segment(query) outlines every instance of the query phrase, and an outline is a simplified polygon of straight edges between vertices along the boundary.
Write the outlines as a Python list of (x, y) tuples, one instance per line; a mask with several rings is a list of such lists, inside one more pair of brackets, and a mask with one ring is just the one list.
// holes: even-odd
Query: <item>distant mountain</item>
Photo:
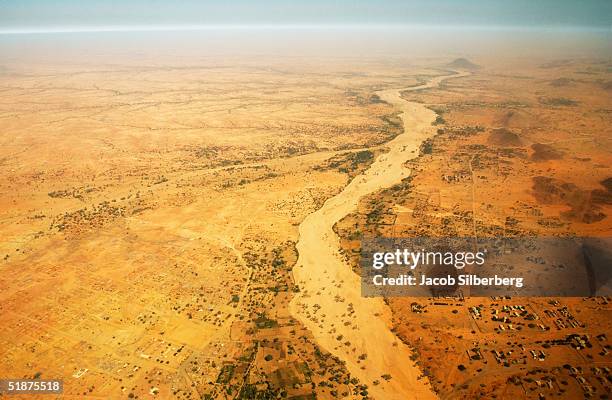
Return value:
[(448, 67), (460, 69), (473, 70), (479, 69), (482, 67), (478, 65), (473, 63), (467, 59), (463, 58), (458, 58), (451, 62), (452, 63), (447, 64)]

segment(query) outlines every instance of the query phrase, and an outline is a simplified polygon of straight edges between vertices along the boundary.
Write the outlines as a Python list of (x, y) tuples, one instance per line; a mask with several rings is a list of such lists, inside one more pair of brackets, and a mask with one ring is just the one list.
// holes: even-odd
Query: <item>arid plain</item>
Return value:
[[(443, 398), (568, 396), (579, 399), (589, 387), (597, 397), (610, 389), (610, 299), (399, 299), (348, 302), (336, 293), (359, 293), (358, 277), (352, 273), (361, 235), (444, 235), (473, 233), (545, 234), (609, 235), (611, 224), (610, 115), (611, 64), (594, 60), (569, 61), (479, 60), (428, 59), (417, 62), (407, 59), (262, 59), (252, 58), (144, 65), (124, 64), (7, 65), (0, 73), (0, 237), (0, 317), (1, 377), (63, 378), (66, 398), (293, 399), (377, 398)], [(299, 252), (300, 227), (318, 211), (329, 217), (338, 235), (326, 242), (342, 246), (342, 272), (303, 270), (308, 263)], [(530, 305), (542, 321), (518, 331), (484, 326), (490, 308)], [(585, 351), (544, 341), (586, 334), (594, 346)], [(334, 212), (334, 201), (356, 206), (351, 214)], [(541, 362), (528, 351), (551, 348), (553, 353)], [(393, 179), (378, 179), (392, 160), (403, 161), (388, 172)], [(397, 155), (395, 140), (400, 141), (407, 154)], [(556, 315), (566, 319), (562, 327), (555, 326)], [(317, 255), (311, 248), (308, 255), (316, 265)]]
[(410, 69), (390, 67), (377, 62), (356, 68), (351, 62), (328, 63), (259, 63), (232, 61), (222, 64), (149, 67), (106, 65), (98, 67), (41, 65), (38, 69), (6, 69), (2, 75), (2, 290), (2, 376), (64, 378), (65, 396), (122, 397), (232, 398), (285, 393), (290, 397), (363, 397), (365, 387), (351, 376), (341, 362), (319, 347), (310, 333), (288, 312), (289, 300), (299, 290), (291, 278), (299, 223), (345, 186), (402, 129), (394, 109), (371, 95), (383, 85), (407, 86), (416, 83)]
[[(444, 82), (441, 86), (420, 92), (403, 92), (406, 100), (428, 104), (436, 113), (436, 135), (423, 143), (418, 157), (408, 163), (413, 173), (401, 183), (362, 198), (357, 211), (335, 225), (346, 260), (358, 271), (360, 240), (365, 237), (570, 237), (574, 236), (609, 238), (611, 230), (611, 170), (610, 63), (605, 61), (564, 59), (551, 61), (488, 60), (476, 65), (467, 60), (456, 60), (449, 67), (462, 67), (471, 72), (469, 76)], [(413, 346), (415, 359), (441, 398), (607, 398), (610, 388), (610, 341), (612, 307), (609, 297), (570, 298), (482, 298), (394, 298), (386, 299), (392, 311), (394, 331), (403, 340)], [(520, 267), (538, 269), (537, 261), (527, 259)], [(549, 264), (540, 266), (547, 269), (556, 267)]]

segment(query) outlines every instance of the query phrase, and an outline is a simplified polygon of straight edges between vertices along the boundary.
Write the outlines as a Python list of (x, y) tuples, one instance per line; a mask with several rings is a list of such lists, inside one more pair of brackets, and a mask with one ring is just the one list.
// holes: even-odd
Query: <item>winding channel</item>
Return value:
[[(349, 372), (363, 383), (368, 385), (369, 394), (376, 399), (431, 399), (437, 398), (426, 378), (419, 378), (423, 373), (410, 358), (412, 352), (409, 346), (401, 342), (391, 330), (391, 318), (390, 311), (381, 298), (365, 298), (361, 296), (360, 277), (352, 271), (340, 252), (339, 239), (333, 230), (334, 224), (356, 209), (359, 201), (363, 196), (396, 184), (412, 173), (404, 164), (418, 155), (420, 146), (423, 141), (433, 136), (435, 130), (432, 123), (437, 115), (425, 105), (402, 99), (401, 92), (422, 90), (438, 86), (443, 80), (467, 75), (463, 73), (434, 77), (425, 84), (402, 89), (378, 90), (377, 95), (400, 111), (404, 132), (387, 143), (388, 152), (379, 156), (364, 173), (356, 177), (337, 195), (327, 200), (321, 208), (306, 217), (299, 227), (298, 260), (293, 270), (295, 281), (300, 289), (290, 304), (292, 315), (302, 322), (313, 334), (318, 344), (346, 363)], [(391, 379), (384, 379), (385, 374), (391, 375)]]

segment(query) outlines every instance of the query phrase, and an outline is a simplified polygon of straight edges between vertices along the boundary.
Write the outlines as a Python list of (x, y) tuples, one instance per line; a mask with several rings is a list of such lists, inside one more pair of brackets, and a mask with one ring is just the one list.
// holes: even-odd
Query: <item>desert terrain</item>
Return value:
[(182, 58), (146, 62), (124, 54), (110, 60), (31, 63), (9, 59), (0, 70), (0, 256), (0, 315), (1, 377), (64, 379), (64, 398), (292, 399), (515, 398), (606, 396), (610, 389), (610, 299), (363, 298), (356, 268), (362, 236), (541, 235), (609, 236), (611, 225), (610, 62), (593, 60), (458, 59), (444, 58), (416, 60), (408, 57), (312, 58)]
[[(293, 302), (294, 310), (308, 328), (315, 333), (317, 340), (347, 362), (349, 369), (363, 381), (369, 381), (381, 371), (393, 371), (393, 375), (385, 372), (383, 383), (378, 379), (372, 381), (373, 386), (371, 391), (375, 398), (402, 399), (409, 398), (435, 398), (427, 381), (418, 369), (410, 365), (411, 350), (398, 340), (390, 330), (385, 306), (381, 299), (366, 299), (361, 296), (359, 276), (354, 274), (339, 252), (338, 238), (332, 230), (335, 224), (356, 208), (358, 201), (365, 195), (398, 183), (411, 172), (403, 166), (405, 162), (416, 157), (421, 143), (435, 133), (431, 123), (435, 120), (435, 113), (421, 104), (406, 101), (400, 97), (400, 90), (388, 89), (377, 92), (379, 98), (399, 110), (404, 132), (387, 144), (389, 151), (378, 157), (363, 174), (357, 176), (338, 194), (330, 199), (317, 211), (307, 216), (300, 226), (299, 240), (296, 247), (300, 255), (294, 272), (299, 286), (303, 289)], [(465, 74), (454, 73), (433, 78), (426, 83), (413, 86), (405, 91), (418, 91), (436, 87), (445, 79), (461, 77)]]
[[(611, 170), (610, 63), (594, 60), (561, 60), (542, 62), (485, 60), (480, 64), (460, 58), (446, 66), (470, 71), (470, 75), (445, 82), (427, 91), (402, 93), (406, 100), (424, 103), (438, 114), (434, 123), (438, 133), (423, 143), (418, 157), (406, 164), (413, 172), (401, 183), (362, 198), (357, 210), (335, 225), (347, 263), (358, 273), (360, 241), (369, 237), (537, 237), (609, 237), (611, 229)], [(575, 298), (473, 298), (461, 296), (457, 298), (418, 298), (394, 297), (385, 299), (392, 312), (394, 332), (414, 349), (413, 356), (440, 398), (459, 399), (486, 398), (608, 398), (610, 391), (610, 341), (612, 308), (609, 297)]]
[[(2, 143), (0, 192), (2, 244), (1, 308), (3, 353), (0, 376), (24, 378), (64, 379), (64, 398), (339, 398), (367, 398), (372, 383), (360, 380), (289, 311), (290, 300), (301, 290), (293, 278), (299, 224), (363, 171), (403, 129), (396, 108), (375, 95), (380, 89), (416, 86), (423, 67), (373, 61), (325, 63), (279, 62), (275, 65), (251, 60), (243, 61), (173, 64), (143, 67), (133, 62), (106, 64), (8, 64), (1, 72)], [(382, 389), (392, 378), (383, 371), (376, 374)]]

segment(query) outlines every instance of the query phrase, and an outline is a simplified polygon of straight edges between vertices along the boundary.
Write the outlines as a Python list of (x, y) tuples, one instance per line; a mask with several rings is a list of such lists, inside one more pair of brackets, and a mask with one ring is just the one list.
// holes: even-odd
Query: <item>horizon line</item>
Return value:
[(570, 25), (530, 26), (508, 25), (446, 25), (424, 24), (312, 24), (296, 24), (292, 25), (270, 24), (215, 24), (213, 25), (146, 25), (124, 26), (55, 27), (39, 28), (16, 28), (0, 29), (0, 35), (39, 34), (70, 33), (105, 33), (138, 32), (166, 32), (226, 30), (303, 30), (332, 29), (336, 30), (351, 29), (374, 29), (379, 30), (392, 29), (454, 30), (495, 31), (539, 31), (562, 32), (572, 31), (585, 32), (612, 32), (612, 25), (608, 27), (598, 26), (576, 26)]

